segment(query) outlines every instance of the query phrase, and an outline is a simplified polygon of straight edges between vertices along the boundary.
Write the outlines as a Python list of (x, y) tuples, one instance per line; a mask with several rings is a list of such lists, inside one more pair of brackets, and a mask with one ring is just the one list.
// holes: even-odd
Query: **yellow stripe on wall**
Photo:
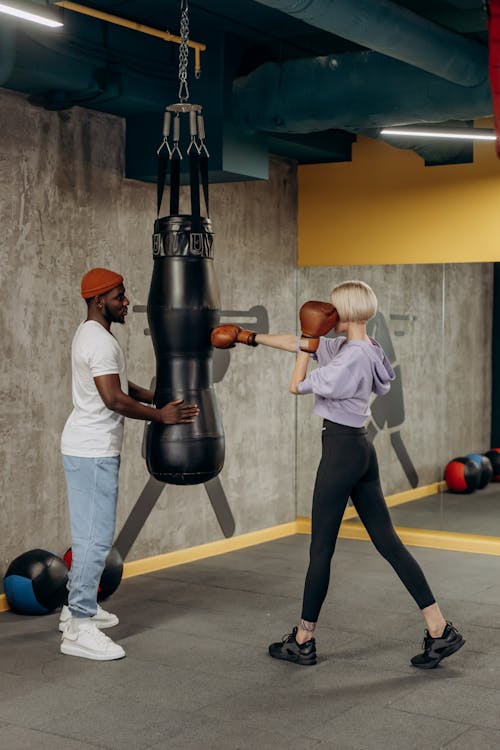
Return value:
[[(297, 533), (297, 521), (287, 523), (225, 539), (185, 549), (124, 563), (123, 579), (124, 579), (203, 559), (290, 536)], [(0, 594), (0, 612), (10, 610), (5, 594)]]
[[(436, 494), (446, 489), (446, 482), (440, 481), (390, 495), (385, 498), (388, 507), (398, 506), (406, 503)], [(304, 517), (297, 517), (298, 530), (297, 533), (310, 533), (310, 518)], [(346, 507), (343, 517), (343, 522), (357, 517), (357, 513), (354, 507)]]
[[(413, 546), (443, 550), (500, 556), (500, 538), (489, 536), (467, 534), (428, 529), (421, 529), (401, 527), (394, 527), (403, 543)], [(339, 537), (348, 539), (365, 540), (369, 539), (367, 532), (359, 523), (348, 522), (342, 523)]]
[[(500, 538), (491, 536), (466, 534), (439, 530), (402, 527), (395, 527), (396, 532), (403, 542), (407, 545), (434, 549), (500, 556)], [(338, 538), (367, 541), (370, 539), (366, 529), (358, 522), (344, 520), (341, 525)], [(297, 533), (306, 534), (311, 534), (311, 520), (307, 518), (298, 518), (297, 523)]]
[(285, 524), (209, 543), (140, 560), (124, 563), (124, 578), (127, 578), (160, 570), (230, 552), (296, 534), (296, 520)]
[[(311, 518), (299, 517), (295, 521), (233, 537), (189, 548), (130, 562), (124, 564), (124, 579), (215, 556), (297, 534), (311, 534)], [(438, 531), (407, 528), (396, 528), (404, 542), (411, 545), (441, 549), (495, 555), (500, 555), (500, 538)], [(445, 482), (438, 482), (396, 494), (386, 497), (387, 504), (391, 507), (435, 494), (444, 489)], [(349, 521), (357, 516), (354, 508), (346, 508), (339, 536), (345, 538), (365, 540), (368, 536), (364, 528), (358, 524)], [(10, 610), (5, 594), (0, 594), (0, 612)]]
[(483, 262), (500, 261), (500, 243), (497, 218), (500, 201), (500, 161), (496, 158), (494, 142), (477, 142), (474, 146), (474, 163), (466, 164), (425, 167), (424, 162), (415, 152), (399, 149), (380, 141), (359, 137), (352, 150), (352, 162), (300, 166), (298, 173), (298, 266), (368, 265), (422, 263)]

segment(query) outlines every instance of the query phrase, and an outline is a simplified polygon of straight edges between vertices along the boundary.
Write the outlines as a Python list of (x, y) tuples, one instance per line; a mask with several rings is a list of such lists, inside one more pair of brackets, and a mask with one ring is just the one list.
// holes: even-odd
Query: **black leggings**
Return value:
[(342, 517), (350, 495), (358, 514), (377, 550), (390, 563), (416, 603), (422, 609), (436, 602), (419, 565), (405, 547), (395, 532), (380, 485), (378, 464), (375, 449), (366, 436), (366, 429), (350, 427), (324, 420), (322, 436), (323, 451), (317, 474), (313, 497), (312, 516), (312, 533), (310, 549), (310, 561), (305, 582), (302, 616), (305, 621), (316, 622), (328, 589), (331, 563)]

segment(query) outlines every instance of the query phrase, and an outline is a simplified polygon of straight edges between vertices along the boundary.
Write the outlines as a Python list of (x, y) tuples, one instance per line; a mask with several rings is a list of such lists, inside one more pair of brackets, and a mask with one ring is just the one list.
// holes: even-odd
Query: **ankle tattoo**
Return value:
[(304, 620), (305, 619), (300, 619), (299, 626), (300, 624), (300, 628), (308, 632), (314, 632), (316, 627), (316, 622), (312, 622)]

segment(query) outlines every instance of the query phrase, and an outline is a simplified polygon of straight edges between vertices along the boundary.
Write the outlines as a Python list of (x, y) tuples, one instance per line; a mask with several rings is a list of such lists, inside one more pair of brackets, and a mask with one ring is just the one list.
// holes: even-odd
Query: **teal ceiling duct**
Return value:
[(3, 86), (6, 81), (10, 78), (14, 66), (15, 56), (15, 43), (16, 39), (15, 34), (15, 28), (12, 23), (7, 22), (0, 25), (0, 86)]
[(492, 111), (491, 95), (488, 81), (474, 87), (466, 88), (446, 81), (426, 72), (374, 52), (346, 53), (303, 60), (293, 60), (282, 63), (265, 63), (247, 76), (237, 79), (233, 85), (233, 117), (237, 126), (248, 132), (265, 131), (273, 133), (304, 133), (338, 128), (357, 133), (382, 126), (446, 121), (451, 119), (468, 120), (490, 115)]
[(479, 43), (448, 30), (388, 0), (255, 0), (260, 4), (283, 12), (313, 26), (345, 38), (369, 49), (414, 66), (453, 83), (464, 86), (476, 86), (487, 78), (487, 49)]
[[(85, 106), (121, 115), (137, 112), (161, 111), (164, 105), (165, 91), (169, 84), (175, 88), (175, 72), (165, 60), (161, 60), (157, 45), (135, 38), (109, 30), (106, 37), (107, 47), (103, 42), (101, 26), (92, 24), (84, 18), (76, 28), (66, 23), (64, 36), (49, 38), (29, 29), (17, 29), (15, 40), (15, 59), (3, 81), (4, 86), (30, 95), (34, 103), (49, 109), (63, 109), (76, 105)], [(2, 45), (0, 49), (0, 62), (8, 57)]]
[[(24, 28), (9, 35), (4, 33), (3, 22), (0, 27), (0, 85), (28, 94), (30, 103), (51, 110), (65, 110), (77, 105), (126, 117), (125, 177), (155, 182), (157, 177), (156, 151), (161, 141), (165, 105), (176, 100), (179, 86), (177, 48), (165, 46), (164, 42), (139, 35), (132, 31), (105, 27), (88, 19), (68, 16), (64, 36), (49, 39)], [(225, 70), (225, 36), (218, 31), (204, 33), (204, 39), (212, 53), (204, 57), (202, 78), (190, 81), (191, 99), (203, 105), (206, 131), (210, 144), (212, 173), (211, 181), (218, 182), (268, 178), (267, 138), (258, 134), (250, 136), (236, 128), (224, 118), (226, 96), (230, 97), (232, 80)], [(188, 171), (189, 165), (186, 159), (184, 169)]]

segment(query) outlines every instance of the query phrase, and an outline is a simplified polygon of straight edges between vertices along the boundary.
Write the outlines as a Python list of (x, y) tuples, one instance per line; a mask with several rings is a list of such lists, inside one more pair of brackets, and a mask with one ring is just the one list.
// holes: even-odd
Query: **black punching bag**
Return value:
[[(159, 216), (166, 176), (170, 168), (170, 216), (156, 219), (153, 238), (153, 272), (147, 307), (149, 325), (156, 356), (156, 385), (154, 402), (157, 408), (177, 399), (198, 404), (200, 412), (192, 423), (171, 425), (152, 422), (148, 430), (146, 450), (147, 467), (152, 476), (163, 482), (182, 485), (204, 483), (216, 477), (222, 468), (224, 460), (224, 434), (213, 388), (211, 330), (219, 324), (220, 309), (219, 296), (213, 264), (213, 233), (210, 220), (201, 216), (200, 176), (208, 218), (209, 208), (208, 183), (208, 152), (204, 143), (204, 128), (201, 107), (185, 102), (165, 108), (164, 141), (158, 152), (157, 210)], [(181, 114), (189, 112), (191, 144), (188, 150), (191, 215), (179, 215), (180, 174), (181, 153), (179, 147)], [(171, 113), (175, 114), (173, 125), (174, 146), (170, 149), (169, 140)]]
[(174, 484), (199, 484), (214, 478), (222, 468), (224, 460), (224, 435), (213, 386), (211, 332), (219, 323), (220, 306), (212, 253), (213, 233), (209, 219), (176, 214), (156, 220), (153, 241), (154, 266), (147, 306), (149, 325), (156, 354), (157, 369), (156, 374), (155, 406), (160, 408), (170, 401), (182, 398), (187, 403), (197, 403), (201, 411), (192, 424), (167, 425), (152, 421), (149, 427), (147, 441), (147, 468), (157, 480)]

